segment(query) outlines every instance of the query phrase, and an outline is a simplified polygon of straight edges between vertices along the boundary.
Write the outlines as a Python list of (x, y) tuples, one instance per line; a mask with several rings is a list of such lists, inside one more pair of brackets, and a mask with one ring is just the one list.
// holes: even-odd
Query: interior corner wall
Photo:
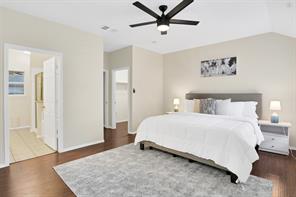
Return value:
[[(49, 50), (63, 53), (63, 119), (64, 117), (63, 134), (64, 148), (72, 148), (86, 144), (100, 142), (104, 140), (103, 123), (103, 78), (101, 73), (103, 72), (103, 41), (101, 37), (90, 33), (83, 32), (77, 29), (24, 14), (0, 7), (0, 41), (1, 45), (0, 50), (0, 61), (2, 65), (4, 61), (3, 56), (3, 44), (8, 43), (35, 48)], [(0, 137), (0, 163), (4, 161), (4, 142), (3, 138), (4, 134), (3, 127), (3, 87), (1, 90), (0, 99), (1, 111), (0, 116), (1, 120)], [(1, 66), (0, 81), (2, 88), (3, 86), (3, 66)]]
[[(173, 98), (178, 97), (184, 101), (186, 93), (192, 91), (212, 93), (242, 93), (257, 92), (263, 94), (263, 118), (268, 120), (270, 119), (269, 102), (276, 99), (280, 100), (282, 105), (282, 110), (280, 114), (281, 121), (288, 121), (292, 123), (290, 145), (296, 147), (296, 66), (296, 39), (273, 33), (269, 33), (260, 35), (222, 43), (171, 53), (164, 56), (164, 86), (165, 92), (164, 101), (166, 110), (170, 111), (173, 110)], [(202, 60), (221, 58), (235, 56), (237, 57), (237, 75), (233, 76), (217, 77), (201, 77), (200, 72), (200, 65)]]
[(164, 87), (163, 80), (164, 75), (163, 62), (163, 55), (144, 49), (137, 47), (133, 47), (133, 53), (132, 76), (132, 86), (135, 90), (132, 100), (132, 118), (133, 116), (132, 127), (133, 131), (136, 132), (137, 128), (142, 120), (150, 116), (156, 115), (160, 115), (164, 113), (163, 102)]

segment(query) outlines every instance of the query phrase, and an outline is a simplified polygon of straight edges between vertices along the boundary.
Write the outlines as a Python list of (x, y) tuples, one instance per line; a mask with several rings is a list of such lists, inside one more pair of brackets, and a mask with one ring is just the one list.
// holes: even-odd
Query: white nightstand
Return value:
[(165, 112), (165, 114), (171, 114), (176, 113), (178, 112)]
[(259, 150), (271, 152), (280, 154), (289, 155), (289, 129), (291, 126), (291, 124), (287, 122), (273, 123), (269, 121), (263, 120), (259, 120), (259, 122), (258, 123), (263, 134), (265, 140), (260, 144)]

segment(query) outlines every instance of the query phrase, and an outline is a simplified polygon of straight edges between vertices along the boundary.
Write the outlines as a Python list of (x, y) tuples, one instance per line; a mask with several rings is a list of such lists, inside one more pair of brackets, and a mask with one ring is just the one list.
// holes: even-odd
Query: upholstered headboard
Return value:
[(262, 116), (262, 94), (258, 93), (201, 93), (191, 92), (186, 94), (186, 99), (192, 100), (193, 99), (204, 99), (208, 98), (219, 99), (226, 99), (231, 98), (231, 100), (235, 102), (242, 101), (255, 101), (258, 103), (257, 107), (256, 112), (260, 119)]

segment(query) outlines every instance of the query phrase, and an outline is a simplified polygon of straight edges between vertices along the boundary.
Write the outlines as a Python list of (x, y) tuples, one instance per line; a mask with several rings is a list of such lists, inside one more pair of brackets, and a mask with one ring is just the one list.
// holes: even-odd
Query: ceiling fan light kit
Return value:
[(132, 4), (156, 19), (157, 20), (153, 21), (147, 22), (130, 25), (132, 28), (146, 25), (157, 24), (157, 28), (161, 33), (161, 35), (166, 35), (170, 27), (170, 24), (189, 25), (195, 25), (199, 24), (199, 21), (182, 20), (176, 19), (171, 19), (195, 0), (184, 0), (180, 3), (168, 13), (166, 15), (164, 14), (168, 7), (164, 5), (159, 6), (159, 8), (162, 13), (162, 15), (160, 16), (150, 9), (138, 1), (137, 1)]
[(162, 32), (169, 30), (169, 25), (161, 24), (162, 25), (158, 25), (157, 29)]

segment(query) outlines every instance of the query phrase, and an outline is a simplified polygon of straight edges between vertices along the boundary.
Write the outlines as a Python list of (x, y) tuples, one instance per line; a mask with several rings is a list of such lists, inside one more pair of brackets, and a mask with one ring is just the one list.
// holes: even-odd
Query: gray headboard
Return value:
[(200, 93), (192, 92), (186, 94), (186, 99), (192, 100), (193, 99), (204, 99), (208, 98), (219, 99), (226, 99), (231, 98), (231, 100), (235, 102), (240, 101), (255, 101), (259, 104), (257, 106), (256, 112), (260, 119), (262, 116), (262, 94), (258, 93)]

